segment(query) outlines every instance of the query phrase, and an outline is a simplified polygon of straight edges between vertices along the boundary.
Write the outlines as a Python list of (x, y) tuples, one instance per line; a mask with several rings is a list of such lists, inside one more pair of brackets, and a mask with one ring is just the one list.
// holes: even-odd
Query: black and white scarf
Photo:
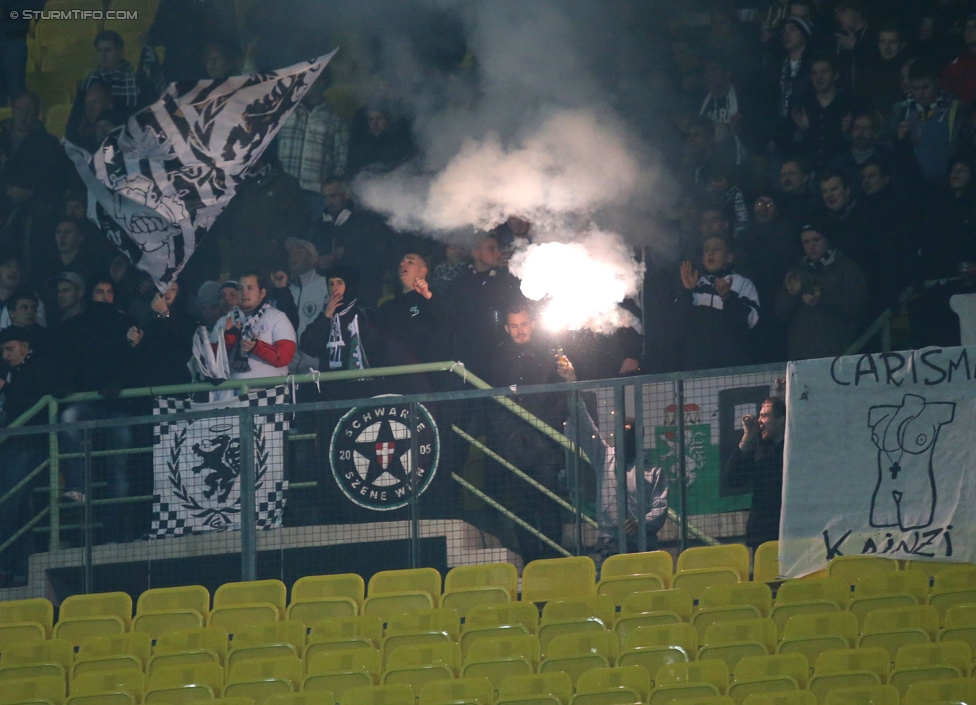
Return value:
[(827, 249), (826, 255), (818, 260), (812, 260), (807, 257), (807, 266), (814, 271), (821, 271), (827, 267), (834, 263), (837, 252), (835, 248)]
[(239, 307), (234, 309), (231, 313), (233, 323), (237, 333), (237, 340), (229, 355), (231, 372), (239, 373), (247, 372), (251, 370), (247, 354), (241, 349), (241, 344), (246, 337), (250, 338), (254, 327), (267, 311), (274, 307), (268, 302), (263, 301), (255, 310), (248, 314), (241, 311)]

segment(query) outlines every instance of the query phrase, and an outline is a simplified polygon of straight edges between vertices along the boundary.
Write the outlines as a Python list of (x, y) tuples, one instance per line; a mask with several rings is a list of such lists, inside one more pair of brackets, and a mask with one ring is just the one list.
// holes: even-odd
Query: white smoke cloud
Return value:
[(514, 145), (506, 147), (497, 134), (491, 134), (481, 141), (467, 140), (457, 155), (433, 178), (406, 175), (401, 172), (365, 179), (358, 184), (357, 193), (367, 206), (389, 216), (391, 225), (400, 230), (417, 230), (434, 233), (472, 227), (486, 232), (512, 214), (535, 218), (587, 214), (603, 206), (624, 204), (632, 195), (641, 169), (607, 116), (602, 119), (590, 111), (568, 110), (555, 113)]

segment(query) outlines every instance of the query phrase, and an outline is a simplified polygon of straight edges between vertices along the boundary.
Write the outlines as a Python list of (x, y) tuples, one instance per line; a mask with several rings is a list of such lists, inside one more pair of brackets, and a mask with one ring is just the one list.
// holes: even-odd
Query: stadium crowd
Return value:
[[(86, 219), (87, 197), (62, 147), (40, 119), (43, 105), (18, 80), (16, 51), (2, 55), (3, 73), (12, 116), (0, 124), (0, 322), (4, 366), (0, 374), (1, 424), (10, 422), (42, 395), (97, 390), (105, 401), (66, 405), (62, 421), (128, 415), (132, 408), (116, 399), (120, 388), (188, 383), (196, 328), (205, 326), (212, 351), (224, 346), (232, 379), (449, 360), (500, 386), (840, 355), (882, 310), (902, 307), (899, 298), (910, 285), (916, 292), (906, 304), (912, 346), (958, 344), (960, 332), (947, 300), (955, 293), (976, 291), (976, 194), (973, 109), (976, 98), (976, 4), (968, 0), (873, 2), (869, 0), (743, 0), (713, 4), (707, 24), (661, 26), (659, 64), (647, 79), (660, 87), (661, 104), (646, 126), (682, 191), (680, 202), (646, 227), (669, 246), (635, 251), (648, 265), (642, 301), (621, 301), (634, 324), (610, 336), (582, 332), (548, 340), (506, 266), (518, 238), (532, 239), (532, 224), (517, 215), (473, 242), (445, 244), (392, 230), (383, 217), (358, 203), (349, 183), (362, 172), (390, 172), (419, 153), (409, 118), (397, 103), (378, 92), (352, 108), (340, 104), (326, 74), (309, 91), (178, 279), (162, 294)], [(126, 61), (123, 38), (108, 30), (95, 37), (90, 74), (80, 82), (66, 132), (69, 140), (91, 150), (132, 112), (154, 101), (168, 81), (223, 77), (254, 68), (254, 46), (226, 31), (214, 4), (162, 1), (137, 67)], [(67, 497), (81, 499), (80, 468), (67, 464)], [(454, 68), (459, 79), (477, 84), (477, 68), (468, 60)], [(428, 389), (429, 380), (390, 383), (394, 392)], [(15, 44), (26, 37), (26, 26), (12, 24), (4, 41)], [(126, 495), (125, 467), (115, 473), (114, 496)], [(185, 4), (200, 16), (196, 25), (172, 9)], [(343, 396), (366, 396), (353, 384), (340, 388)], [(166, 48), (162, 63), (153, 46)]]

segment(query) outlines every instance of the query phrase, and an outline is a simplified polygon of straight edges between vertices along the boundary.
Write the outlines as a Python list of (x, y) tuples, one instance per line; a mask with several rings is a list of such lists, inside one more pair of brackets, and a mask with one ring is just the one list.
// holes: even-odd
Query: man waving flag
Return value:
[(158, 289), (164, 292), (192, 256), (197, 244), (235, 194), (237, 188), (291, 113), (334, 55), (333, 53), (274, 72), (170, 85), (158, 101), (131, 116), (125, 124), (113, 130), (94, 154), (66, 141), (65, 148), (88, 187), (88, 215), (137, 267), (151, 275)]

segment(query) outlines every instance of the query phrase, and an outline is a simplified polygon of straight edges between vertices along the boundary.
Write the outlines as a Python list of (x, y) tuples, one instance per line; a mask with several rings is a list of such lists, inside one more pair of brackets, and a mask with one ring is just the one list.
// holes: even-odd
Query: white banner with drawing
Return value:
[(898, 559), (976, 562), (976, 358), (976, 348), (960, 347), (871, 354), (790, 363), (787, 375), (787, 430), (784, 469), (783, 507), (780, 532), (780, 565), (783, 576), (798, 577), (824, 568), (830, 558), (839, 555), (873, 554)]

